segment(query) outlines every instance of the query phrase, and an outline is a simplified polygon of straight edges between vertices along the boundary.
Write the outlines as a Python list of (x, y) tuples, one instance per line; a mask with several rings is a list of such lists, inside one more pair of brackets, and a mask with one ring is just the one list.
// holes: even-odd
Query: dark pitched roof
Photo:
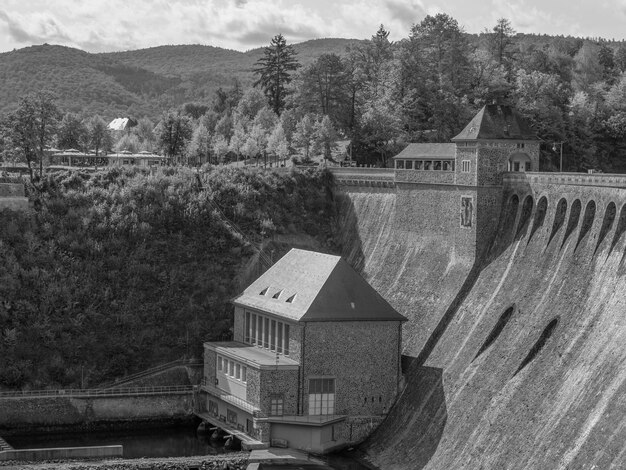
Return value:
[(392, 158), (397, 159), (424, 158), (447, 158), (445, 157), (454, 158), (455, 156), (455, 152), (456, 144), (452, 143), (410, 143), (397, 155)]
[(463, 130), (457, 136), (452, 139), (453, 141), (462, 140), (496, 139), (517, 140), (539, 140), (539, 139), (528, 123), (512, 106), (491, 104), (483, 107)]
[(381, 321), (406, 321), (406, 318), (401, 315), (386, 301), (352, 268), (341, 257), (298, 249), (292, 249), (239, 295), (232, 301), (237, 305), (253, 308), (297, 321), (353, 321), (358, 320)]

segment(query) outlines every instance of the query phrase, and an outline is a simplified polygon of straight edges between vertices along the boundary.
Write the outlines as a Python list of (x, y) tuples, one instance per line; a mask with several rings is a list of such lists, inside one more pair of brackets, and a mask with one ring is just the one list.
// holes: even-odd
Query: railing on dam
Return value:
[(342, 184), (353, 185), (357, 185), (366, 184), (376, 186), (391, 186), (395, 185), (395, 169), (379, 168), (365, 168), (343, 167), (330, 167), (329, 169), (337, 180)]
[(545, 172), (508, 172), (503, 174), (503, 185), (516, 186), (528, 184), (559, 185), (592, 186), (622, 188), (626, 188), (626, 175), (622, 174), (588, 173), (567, 173)]
[(105, 389), (69, 389), (47, 390), (36, 390), (8, 391), (0, 392), (0, 398), (53, 397), (83, 397), (126, 396), (137, 396), (161, 394), (171, 394), (190, 393), (194, 391), (194, 385), (180, 385), (178, 386), (131, 387), (127, 388)]

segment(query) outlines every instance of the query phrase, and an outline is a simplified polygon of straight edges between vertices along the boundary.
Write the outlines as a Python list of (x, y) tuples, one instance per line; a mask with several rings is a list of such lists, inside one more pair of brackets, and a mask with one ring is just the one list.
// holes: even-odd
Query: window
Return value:
[(470, 173), (470, 161), (468, 160), (463, 160), (462, 163), (462, 172), (468, 173), (469, 171)]
[(419, 160), (418, 160), (414, 162), (414, 169), (417, 170), (421, 170), (422, 168), (422, 164), (423, 162)]
[(454, 169), (454, 165), (453, 161), (443, 161), (443, 170), (446, 171), (453, 171)]
[(271, 394), (270, 397), (270, 416), (282, 416), (284, 413), (284, 400), (282, 394)]
[(250, 342), (251, 324), (250, 326), (251, 317), (251, 313), (247, 311), (246, 310), (245, 315), (244, 340), (246, 342)]
[(525, 143), (517, 143), (516, 146), (516, 148), (521, 149), (523, 149), (525, 147)]
[(425, 170), (431, 170), (432, 168), (432, 161), (424, 161), (423, 168)]
[(237, 419), (237, 413), (234, 411), (230, 409), (227, 409), (227, 422), (231, 423), (232, 424), (237, 424), (238, 420)]
[(223, 374), (235, 379), (240, 380), (243, 382), (247, 382), (247, 367), (242, 364), (238, 362), (234, 361), (218, 356), (218, 371), (222, 372)]
[(515, 161), (513, 164), (513, 169), (515, 172), (519, 172), (520, 170), (520, 163), (519, 161)]
[(251, 318), (251, 331), (250, 336), (248, 340), (248, 342), (252, 344), (256, 344), (257, 343), (256, 339), (257, 327), (257, 315), (252, 313)]
[(396, 169), (404, 169), (404, 160), (396, 160)]
[[(244, 335), (244, 342), (262, 347), (266, 349), (287, 355), (289, 354), (289, 325), (283, 322), (258, 314), (251, 313), (248, 328), (250, 334)], [(297, 294), (295, 294), (286, 300), (288, 301), (293, 300)], [(247, 315), (245, 321), (248, 322)]]
[(525, 162), (525, 171), (531, 171), (531, 162)]
[(282, 292), (282, 290), (279, 290), (279, 291), (275, 293), (272, 297), (274, 299), (279, 299), (280, 296)]
[(438, 171), (442, 170), (442, 161), (435, 161), (434, 164), (434, 170)]
[(329, 415), (334, 414), (335, 408), (335, 379), (324, 378), (320, 379), (309, 379), (309, 415)]
[(406, 163), (406, 167), (405, 169), (409, 170), (413, 169), (413, 161), (409, 160), (407, 160)]
[(219, 412), (218, 410), (218, 406), (217, 402), (210, 400), (209, 399), (208, 408), (208, 412), (214, 416), (218, 416)]

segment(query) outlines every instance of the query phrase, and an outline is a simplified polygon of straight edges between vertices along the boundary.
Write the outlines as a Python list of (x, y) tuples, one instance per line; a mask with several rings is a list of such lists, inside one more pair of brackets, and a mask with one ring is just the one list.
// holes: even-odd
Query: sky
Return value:
[(389, 32), (391, 41), (407, 37), (412, 25), (421, 21), (427, 15), (445, 13), (453, 17), (467, 32), (477, 33), (493, 26), (498, 18), (507, 18), (517, 32), (626, 40), (626, 0), (283, 0), (1, 0), (0, 5), (0, 52), (42, 43), (66, 45), (92, 52), (128, 50), (171, 44), (202, 44), (243, 51), (267, 45), (273, 36), (281, 32), (291, 44), (311, 39), (333, 37), (369, 39), (382, 23)]

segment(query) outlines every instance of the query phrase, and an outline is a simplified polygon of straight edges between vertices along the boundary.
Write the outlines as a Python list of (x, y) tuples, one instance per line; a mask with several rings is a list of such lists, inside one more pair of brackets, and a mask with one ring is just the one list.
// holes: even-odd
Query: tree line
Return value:
[[(446, 14), (429, 15), (411, 27), (407, 37), (393, 43), (383, 24), (370, 39), (350, 46), (344, 54), (325, 53), (303, 67), (295, 51), (279, 33), (270, 42), (252, 71), (256, 78), (253, 87), (243, 88), (235, 77), (231, 88), (219, 88), (209, 99), (188, 103), (164, 113), (154, 122), (144, 116), (130, 131), (100, 141), (104, 150), (158, 151), (177, 164), (196, 165), (243, 160), (253, 163), (306, 161), (316, 154), (328, 158), (344, 158), (334, 152), (339, 138), (351, 143), (346, 152), (359, 163), (381, 165), (410, 142), (446, 142), (461, 130), (483, 105), (494, 102), (513, 105), (528, 118), (542, 143), (541, 169), (556, 169), (562, 143), (565, 170), (579, 171), (594, 168), (609, 171), (626, 171), (626, 80), (626, 44), (595, 39), (518, 35), (504, 17), (478, 36), (466, 34), (458, 21)], [(37, 163), (42, 158), (44, 143), (65, 148), (98, 148), (97, 118), (63, 115), (21, 102), (17, 111), (5, 119), (0, 144), (3, 155)], [(53, 124), (41, 127), (45, 115)]]

